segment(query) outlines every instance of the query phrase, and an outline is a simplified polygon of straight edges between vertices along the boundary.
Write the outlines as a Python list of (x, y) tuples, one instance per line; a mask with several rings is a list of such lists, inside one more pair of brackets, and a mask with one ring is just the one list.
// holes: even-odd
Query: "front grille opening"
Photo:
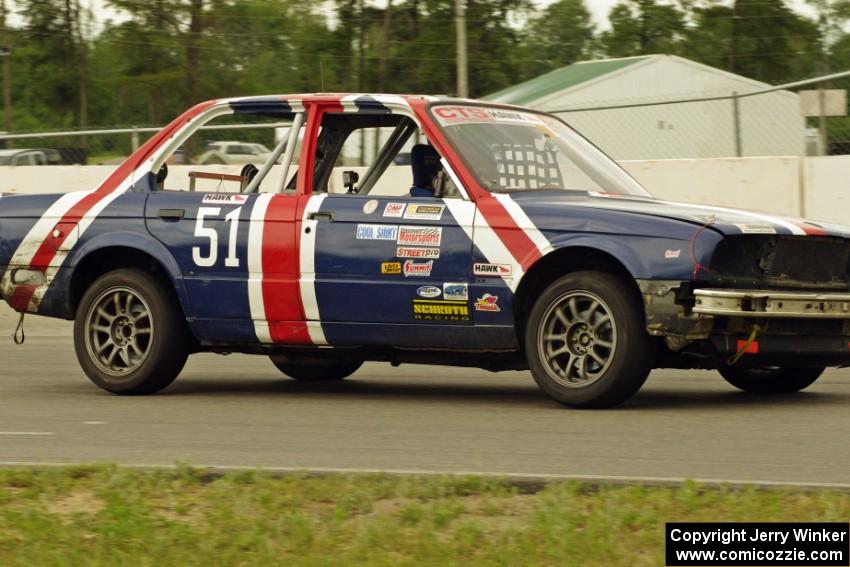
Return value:
[(719, 243), (713, 255), (710, 265), (715, 283), (720, 286), (754, 288), (763, 287), (797, 289), (848, 289), (848, 273), (850, 269), (850, 242), (840, 238), (768, 235), (742, 235), (728, 237)]

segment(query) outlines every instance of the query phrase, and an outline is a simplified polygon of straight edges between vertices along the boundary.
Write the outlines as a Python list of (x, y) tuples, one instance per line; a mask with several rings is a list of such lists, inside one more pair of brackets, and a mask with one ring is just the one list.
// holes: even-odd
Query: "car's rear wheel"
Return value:
[(74, 330), (75, 351), (83, 370), (96, 385), (112, 393), (129, 395), (154, 393), (170, 385), (181, 371), (187, 359), (189, 350), (188, 334), (182, 312), (173, 295), (158, 278), (147, 272), (136, 269), (120, 269), (106, 274), (95, 281), (84, 294), (77, 311)]
[(572, 273), (557, 280), (546, 289), (534, 305), (526, 325), (525, 348), (530, 369), (538, 385), (550, 396), (563, 404), (580, 408), (600, 408), (618, 405), (630, 397), (642, 386), (652, 367), (654, 349), (651, 338), (644, 329), (644, 317), (639, 295), (619, 278), (607, 273), (585, 271)]
[(775, 367), (777, 366), (747, 367), (727, 366), (719, 369), (720, 373), (728, 383), (748, 393), (761, 394), (792, 393), (805, 389), (816, 381), (826, 369), (822, 367), (805, 368)]
[(357, 371), (362, 366), (363, 361), (346, 359), (342, 360), (318, 358), (299, 358), (295, 360), (285, 356), (271, 356), (270, 358), (274, 365), (285, 375), (298, 381), (311, 382), (323, 382), (343, 380)]

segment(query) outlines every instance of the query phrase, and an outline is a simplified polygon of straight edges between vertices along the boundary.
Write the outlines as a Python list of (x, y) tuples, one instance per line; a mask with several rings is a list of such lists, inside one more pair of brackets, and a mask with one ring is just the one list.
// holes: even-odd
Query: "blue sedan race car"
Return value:
[[(540, 387), (555, 400), (574, 407), (613, 407), (636, 393), (654, 367), (717, 369), (732, 384), (749, 392), (793, 392), (812, 384), (827, 366), (850, 365), (849, 229), (746, 211), (655, 200), (619, 166), (557, 117), (522, 108), (427, 96), (321, 94), (216, 99), (190, 109), (150, 139), (91, 192), (0, 197), (0, 294), (18, 312), (75, 320), (75, 349), (84, 372), (100, 387), (117, 394), (148, 394), (169, 386), (193, 352), (266, 354), (284, 374), (299, 380), (342, 380), (367, 361), (472, 366), (490, 370), (529, 369)], [(203, 125), (221, 116), (244, 120), (274, 119), (289, 125), (263, 163), (246, 165), (239, 175), (217, 171), (190, 171), (191, 182), (169, 188), (168, 159)], [(374, 156), (360, 172), (341, 168), (346, 140), (362, 140), (374, 130)], [(216, 190), (197, 190), (196, 180), (217, 180)], [(238, 183), (236, 191), (218, 190), (226, 180)]]

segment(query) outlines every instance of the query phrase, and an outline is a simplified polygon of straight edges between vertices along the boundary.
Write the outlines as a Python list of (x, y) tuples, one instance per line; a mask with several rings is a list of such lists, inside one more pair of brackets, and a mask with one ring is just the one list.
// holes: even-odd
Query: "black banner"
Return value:
[(671, 567), (729, 566), (747, 567), (752, 566), (805, 566), (817, 567), (850, 566), (850, 524), (846, 523), (666, 523), (666, 566)]

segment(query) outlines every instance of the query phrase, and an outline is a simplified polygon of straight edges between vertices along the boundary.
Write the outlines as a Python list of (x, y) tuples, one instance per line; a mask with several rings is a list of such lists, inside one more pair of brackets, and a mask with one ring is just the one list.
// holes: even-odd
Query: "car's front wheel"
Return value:
[(112, 393), (129, 395), (155, 393), (171, 384), (185, 365), (189, 350), (188, 334), (180, 307), (162, 281), (149, 273), (138, 269), (120, 269), (108, 273), (96, 280), (84, 294), (77, 311), (74, 330), (75, 349), (79, 361), (87, 376), (98, 386)]
[(294, 360), (285, 356), (271, 356), (270, 358), (274, 365), (285, 375), (298, 381), (311, 382), (325, 382), (342, 380), (350, 376), (362, 366), (363, 362), (359, 360), (312, 358), (301, 358)]
[(822, 367), (806, 368), (796, 368), (769, 366), (757, 367), (743, 367), (727, 366), (719, 369), (720, 373), (728, 383), (748, 393), (760, 394), (792, 393), (805, 389), (816, 381), (826, 369)]
[(646, 333), (640, 296), (622, 280), (608, 273), (584, 271), (569, 274), (553, 282), (539, 297), (529, 316), (525, 333), (526, 356), (535, 381), (551, 397), (566, 405), (582, 408), (600, 408), (618, 405), (633, 395), (643, 384), (651, 370), (654, 351), (651, 337)]

